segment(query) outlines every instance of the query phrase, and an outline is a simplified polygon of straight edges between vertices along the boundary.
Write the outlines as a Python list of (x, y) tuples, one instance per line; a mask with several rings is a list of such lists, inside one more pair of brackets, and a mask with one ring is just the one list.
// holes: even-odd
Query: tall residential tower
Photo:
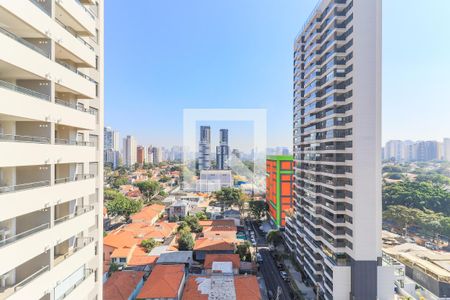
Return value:
[(198, 165), (198, 169), (201, 170), (206, 170), (210, 169), (210, 163), (211, 165), (210, 158), (211, 130), (210, 126), (200, 126), (200, 139), (199, 146)]
[(296, 243), (293, 248), (298, 261), (325, 299), (353, 299), (357, 300), (378, 299), (389, 299), (388, 294), (393, 295), (393, 282), (385, 285), (381, 276), (385, 269), (381, 267), (381, 55), (381, 0), (323, 0), (316, 7), (296, 39), (294, 47), (294, 143), (295, 177), (294, 188), (295, 204), (294, 223)]
[(103, 167), (103, 0), (0, 0), (0, 145), (0, 244), (0, 299), (102, 299), (102, 254)]
[(136, 165), (137, 159), (137, 150), (136, 139), (132, 136), (128, 135), (127, 137), (123, 139), (123, 163), (128, 167), (134, 166), (135, 163)]
[(228, 129), (220, 129), (219, 140), (219, 146), (216, 146), (216, 168), (219, 170), (223, 170), (228, 169), (229, 150), (228, 139)]

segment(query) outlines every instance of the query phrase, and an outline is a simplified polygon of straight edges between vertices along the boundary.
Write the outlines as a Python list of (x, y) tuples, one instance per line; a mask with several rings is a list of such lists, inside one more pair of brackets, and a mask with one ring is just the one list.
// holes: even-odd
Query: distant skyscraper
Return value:
[(153, 164), (158, 164), (162, 162), (163, 161), (162, 156), (161, 148), (155, 147), (154, 146), (152, 151), (153, 155)]
[(210, 151), (211, 151), (210, 147), (211, 139), (211, 130), (210, 126), (200, 126), (200, 137), (199, 148), (198, 165), (198, 169), (201, 170), (206, 170), (210, 169), (210, 155), (211, 155)]
[(444, 138), (443, 143), (443, 156), (444, 160), (450, 161), (450, 138)]
[(110, 127), (105, 127), (104, 130), (104, 162), (107, 163), (111, 164), (113, 169), (117, 168), (119, 163), (120, 152), (119, 139), (119, 132), (115, 131)]
[(228, 139), (228, 129), (220, 129), (219, 144), (220, 145), (216, 147), (216, 168), (219, 170), (223, 170), (228, 169), (229, 150)]
[(123, 161), (126, 166), (130, 167), (134, 165), (137, 161), (137, 150), (136, 141), (134, 137), (129, 135), (127, 137), (123, 139)]
[(294, 159), (295, 179), (294, 183), (295, 211), (294, 215), (295, 241), (291, 249), (296, 252), (296, 259), (311, 281), (316, 285), (321, 298), (332, 300), (350, 299), (355, 300), (393, 299), (393, 281), (385, 283), (387, 276), (383, 276), (388, 270), (382, 267), (381, 232), (381, 100), (381, 0), (322, 0), (314, 10), (296, 39), (294, 47)]
[(153, 148), (150, 144), (147, 148), (148, 163), (153, 164)]
[(140, 165), (144, 164), (145, 161), (146, 163), (145, 156), (146, 150), (144, 146), (137, 146), (137, 163), (142, 164)]
[(413, 160), (417, 161), (421, 161), (423, 162), (428, 161), (435, 160), (439, 159), (439, 145), (437, 141), (419, 141), (413, 145), (414, 149), (413, 151), (414, 155)]

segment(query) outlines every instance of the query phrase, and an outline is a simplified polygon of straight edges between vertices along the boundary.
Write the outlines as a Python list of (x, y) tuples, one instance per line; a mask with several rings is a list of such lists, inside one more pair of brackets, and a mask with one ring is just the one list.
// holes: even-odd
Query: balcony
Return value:
[(50, 184), (50, 180), (45, 180), (43, 181), (31, 182), (27, 183), (9, 186), (0, 186), (0, 194), (20, 191), (42, 187), (49, 186)]
[(32, 50), (42, 55), (47, 58), (51, 59), (51, 55), (50, 51), (47, 51), (42, 48), (36, 46), (36, 45), (29, 41), (5, 29), (0, 27), (0, 33), (1, 33), (18, 42)]
[(87, 269), (83, 268), (77, 271), (64, 280), (62, 283), (55, 288), (55, 300), (62, 300), (67, 298), (80, 299), (75, 296), (75, 292), (82, 289), (78, 287), (80, 287), (91, 277), (94, 272), (95, 271), (91, 269)]
[[(73, 238), (67, 240), (55, 246), (54, 257), (54, 266), (56, 266), (62, 262), (66, 260), (76, 253), (90, 244), (94, 241), (94, 237), (84, 237), (80, 235)], [(71, 240), (73, 240), (73, 244), (71, 244)]]
[(56, 218), (54, 221), (55, 226), (72, 219), (82, 215), (91, 211), (94, 209), (94, 206), (88, 206), (86, 207), (77, 207), (74, 212), (68, 214), (61, 217)]
[(90, 179), (96, 177), (92, 174), (77, 174), (71, 177), (64, 177), (55, 179), (55, 184), (61, 184), (78, 181)]
[(35, 91), (31, 89), (16, 85), (12, 83), (2, 80), (0, 80), (0, 88), (2, 88), (17, 92), (31, 97), (36, 98), (41, 100), (50, 101), (50, 95), (48, 95)]

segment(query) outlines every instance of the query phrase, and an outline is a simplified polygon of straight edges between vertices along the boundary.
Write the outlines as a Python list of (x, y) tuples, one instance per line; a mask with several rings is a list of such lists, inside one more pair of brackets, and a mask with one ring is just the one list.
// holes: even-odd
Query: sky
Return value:
[[(317, 0), (215, 0), (139, 0), (124, 6), (121, 1), (106, 1), (105, 6), (105, 124), (119, 131), (122, 136), (130, 134), (135, 136), (139, 144), (163, 146), (182, 145), (183, 109), (202, 108), (262, 108), (267, 110), (268, 147), (292, 146), (292, 71), (293, 41), (315, 5)], [(405, 139), (420, 140), (450, 138), (450, 39), (450, 0), (423, 1), (419, 0), (383, 1), (383, 141), (391, 139)], [(245, 143), (246, 130), (234, 130), (236, 143)]]

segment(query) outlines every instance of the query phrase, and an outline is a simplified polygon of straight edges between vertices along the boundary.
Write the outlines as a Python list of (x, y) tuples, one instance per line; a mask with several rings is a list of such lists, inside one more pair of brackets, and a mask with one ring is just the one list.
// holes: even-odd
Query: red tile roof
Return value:
[(233, 242), (223, 238), (212, 239), (206, 238), (200, 238), (195, 241), (194, 248), (194, 250), (199, 251), (208, 251), (217, 250), (230, 251), (235, 249)]
[(176, 298), (180, 289), (184, 275), (185, 275), (184, 270), (185, 266), (182, 264), (177, 264), (175, 265), (156, 265), (152, 271), (148, 279), (144, 284), (137, 298), (140, 299), (167, 298)]
[(191, 275), (187, 280), (183, 292), (182, 300), (208, 300), (208, 294), (201, 294), (199, 290), (198, 289), (198, 284), (196, 280), (199, 278), (208, 278), (205, 276), (197, 276)]
[(151, 222), (157, 217), (163, 213), (165, 209), (165, 205), (154, 204), (143, 208), (141, 211), (130, 216), (130, 219), (134, 222)]
[(138, 266), (153, 265), (157, 262), (156, 261), (159, 256), (149, 256), (145, 249), (139, 246), (137, 246), (134, 250), (130, 259), (128, 263), (126, 264), (129, 266)]
[(207, 269), (211, 269), (212, 267), (213, 262), (232, 262), (233, 268), (235, 268), (239, 269), (240, 267), (240, 258), (238, 254), (206, 254), (204, 264), (204, 268)]
[(137, 285), (142, 279), (145, 273), (144, 272), (126, 271), (122, 271), (120, 272), (114, 272), (111, 276), (103, 286), (103, 295), (104, 299), (113, 300), (128, 300), (130, 296), (135, 289)]

